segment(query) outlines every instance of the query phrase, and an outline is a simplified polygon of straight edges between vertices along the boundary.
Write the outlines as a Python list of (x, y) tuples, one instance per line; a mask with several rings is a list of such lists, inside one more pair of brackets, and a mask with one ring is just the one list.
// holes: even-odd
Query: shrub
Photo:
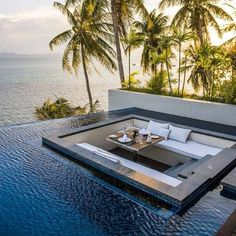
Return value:
[(236, 104), (236, 78), (234, 78), (230, 80), (226, 80), (222, 82), (219, 88), (219, 96), (221, 96), (227, 104), (228, 103), (232, 103)]
[(124, 87), (129, 89), (138, 88), (140, 87), (141, 83), (141, 81), (134, 77), (139, 74), (138, 73), (136, 70), (134, 73), (133, 71), (132, 75), (131, 73), (129, 77), (123, 84)]
[(89, 104), (84, 105), (86, 106), (80, 107), (82, 106), (75, 107), (71, 106), (71, 105), (68, 100), (62, 97), (56, 98), (56, 101), (54, 102), (49, 99), (46, 100), (41, 107), (36, 107), (35, 110), (35, 114), (37, 118), (37, 119), (42, 120), (53, 119), (69, 117), (69, 116), (84, 115), (89, 113), (98, 112), (99, 104), (99, 100), (95, 101), (94, 105), (92, 110), (89, 110)]
[(167, 73), (165, 72), (158, 72), (158, 73), (150, 78), (147, 82), (147, 88), (150, 89), (153, 93), (158, 94), (162, 94), (166, 93), (167, 81)]

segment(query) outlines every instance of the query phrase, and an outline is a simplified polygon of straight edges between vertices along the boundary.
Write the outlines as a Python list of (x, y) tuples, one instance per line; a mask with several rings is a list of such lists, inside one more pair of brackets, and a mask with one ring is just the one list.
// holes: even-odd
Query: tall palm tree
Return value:
[(130, 78), (131, 72), (131, 51), (138, 48), (142, 45), (144, 40), (144, 36), (143, 35), (138, 33), (136, 29), (131, 27), (130, 30), (125, 38), (122, 39), (122, 43), (124, 44), (124, 49), (126, 56), (128, 53), (128, 78)]
[(203, 44), (205, 40), (209, 38), (209, 34), (208, 27), (210, 26), (214, 28), (221, 37), (222, 31), (216, 19), (216, 18), (228, 21), (232, 21), (232, 17), (222, 8), (219, 6), (220, 0), (165, 0), (161, 0), (160, 4), (160, 8), (163, 9), (166, 7), (176, 6), (180, 6), (180, 8), (172, 20), (172, 24), (179, 26), (184, 26), (189, 28), (196, 34), (201, 45)]
[(183, 44), (193, 39), (193, 36), (191, 32), (189, 31), (187, 31), (183, 28), (173, 27), (173, 38), (176, 43), (176, 44), (178, 48), (178, 52), (179, 58), (178, 63), (179, 61), (178, 72), (178, 89), (177, 93), (179, 97), (180, 94), (180, 90), (181, 74), (182, 54), (182, 50)]
[[(125, 81), (125, 78), (122, 57), (121, 46), (120, 42), (120, 38), (126, 36), (126, 31), (127, 25), (130, 25), (136, 15), (138, 14), (143, 17), (147, 17), (148, 13), (143, 3), (143, 0), (97, 0), (103, 3), (111, 14), (112, 18), (113, 28), (115, 39), (116, 53), (121, 85), (123, 85)], [(82, 0), (66, 0), (66, 6), (69, 7), (77, 5)]]
[[(125, 81), (124, 71), (122, 57), (120, 41), (121, 36), (122, 37), (126, 37), (126, 31), (127, 25), (128, 25), (133, 21), (135, 14), (139, 14), (143, 17), (147, 16), (148, 14), (146, 9), (143, 3), (143, 0), (110, 0), (113, 25), (114, 28), (115, 42), (117, 54), (117, 58), (120, 77), (121, 84), (123, 85)], [(109, 1), (109, 0), (105, 0), (105, 1)]]
[(171, 77), (170, 72), (171, 66), (170, 59), (174, 57), (174, 55), (172, 51), (172, 47), (175, 46), (175, 42), (173, 36), (171, 35), (163, 35), (161, 39), (160, 47), (163, 51), (165, 56), (165, 61), (166, 67), (168, 78), (170, 93), (171, 94), (173, 94), (173, 91)]
[(141, 64), (144, 72), (148, 72), (151, 68), (151, 70), (155, 75), (157, 71), (156, 64), (152, 62), (154, 62), (153, 54), (162, 54), (162, 51), (160, 47), (160, 44), (162, 36), (167, 28), (168, 18), (169, 17), (165, 16), (161, 13), (157, 14), (157, 10), (153, 10), (149, 15), (149, 17), (143, 21), (138, 21), (134, 22), (134, 24), (137, 29), (144, 37), (143, 50), (141, 60)]
[(54, 47), (67, 42), (62, 61), (63, 69), (71, 73), (74, 71), (76, 75), (81, 64), (82, 64), (90, 106), (90, 110), (93, 111), (93, 103), (88, 72), (89, 65), (93, 58), (97, 60), (110, 71), (113, 71), (117, 69), (114, 59), (116, 54), (110, 43), (112, 43), (114, 39), (113, 35), (111, 32), (112, 26), (109, 22), (109, 17), (105, 11), (105, 7), (103, 1), (93, 0), (85, 0), (73, 9), (73, 12), (65, 5), (58, 2), (54, 2), (54, 6), (62, 12), (66, 17), (70, 25), (70, 29), (56, 36), (49, 44), (52, 51)]

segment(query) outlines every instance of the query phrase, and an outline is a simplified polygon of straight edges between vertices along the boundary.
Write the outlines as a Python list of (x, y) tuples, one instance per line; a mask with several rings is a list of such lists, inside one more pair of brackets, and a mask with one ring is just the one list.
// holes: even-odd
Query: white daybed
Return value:
[(183, 143), (170, 139), (167, 140), (164, 140), (154, 145), (154, 146), (170, 151), (177, 153), (181, 155), (187, 156), (191, 158), (196, 159), (198, 160), (207, 155), (211, 155), (213, 156), (219, 153), (223, 149), (215, 147), (199, 143), (195, 141), (189, 140), (186, 141), (186, 143)]
[(166, 123), (161, 123), (150, 121), (147, 128), (152, 134), (163, 136), (164, 134), (165, 140), (162, 141), (154, 145), (154, 146), (189, 157), (198, 160), (207, 155), (211, 155), (213, 156), (219, 153), (222, 149), (222, 148), (214, 146), (215, 142), (217, 138), (215, 138), (205, 135), (193, 133), (191, 130), (177, 127)]

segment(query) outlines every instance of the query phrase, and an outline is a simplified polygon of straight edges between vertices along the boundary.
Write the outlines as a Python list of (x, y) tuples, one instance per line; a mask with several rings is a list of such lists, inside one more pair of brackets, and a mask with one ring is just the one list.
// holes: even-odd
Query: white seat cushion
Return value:
[(196, 159), (200, 159), (208, 154), (213, 156), (219, 153), (222, 149), (206, 145), (189, 140), (185, 143), (183, 143), (173, 140), (169, 139), (168, 141), (164, 140), (154, 145), (157, 147), (158, 147), (171, 151), (175, 152), (179, 154), (183, 155)]
[(92, 145), (87, 143), (77, 143), (76, 145), (81, 147), (87, 150), (92, 152), (93, 153), (102, 157), (113, 162), (118, 163), (120, 162), (118, 156), (115, 155), (107, 151)]
[(169, 128), (169, 124), (154, 122), (155, 121), (150, 121), (148, 125), (148, 126), (147, 130), (151, 132), (152, 134), (157, 135), (158, 135), (161, 128), (167, 129)]

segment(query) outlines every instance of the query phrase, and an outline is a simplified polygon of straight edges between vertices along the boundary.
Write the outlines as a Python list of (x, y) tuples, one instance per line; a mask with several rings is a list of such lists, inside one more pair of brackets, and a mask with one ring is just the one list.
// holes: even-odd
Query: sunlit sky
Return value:
[[(49, 53), (48, 43), (55, 35), (67, 29), (67, 24), (65, 20), (57, 10), (52, 7), (54, 0), (9, 0), (5, 1), (1, 0), (0, 17), (0, 32), (1, 36), (0, 41), (0, 52), (11, 52), (25, 54), (40, 54)], [(157, 7), (160, 0), (145, 0), (145, 4), (148, 9), (151, 10)], [(176, 8), (166, 10), (166, 15), (173, 16), (176, 11)], [(214, 32), (212, 32), (215, 44), (218, 44), (223, 41), (215, 36)], [(229, 33), (224, 39), (231, 37)], [(61, 51), (59, 47), (58, 52)]]

